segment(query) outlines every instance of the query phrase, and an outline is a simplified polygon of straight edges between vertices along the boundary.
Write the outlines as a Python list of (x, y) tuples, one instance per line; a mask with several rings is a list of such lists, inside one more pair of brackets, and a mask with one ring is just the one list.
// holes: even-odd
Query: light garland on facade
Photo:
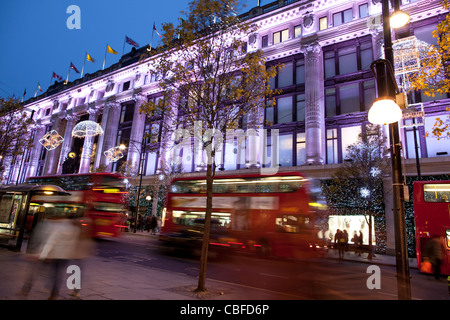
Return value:
[(72, 136), (78, 138), (92, 137), (103, 134), (104, 132), (100, 125), (94, 121), (86, 120), (87, 121), (83, 121), (79, 122), (73, 129), (72, 132)]
[(39, 141), (48, 151), (55, 149), (64, 141), (64, 139), (56, 130), (52, 130), (44, 135)]
[(112, 162), (115, 162), (122, 158), (124, 155), (122, 152), (123, 148), (120, 146), (116, 146), (114, 147), (113, 147), (104, 152), (105, 157)]

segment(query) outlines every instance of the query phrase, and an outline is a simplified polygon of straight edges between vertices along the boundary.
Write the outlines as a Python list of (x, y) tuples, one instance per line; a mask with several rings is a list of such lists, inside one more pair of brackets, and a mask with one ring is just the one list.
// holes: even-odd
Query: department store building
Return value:
[[(269, 65), (281, 63), (285, 66), (272, 81), (273, 88), (282, 89), (282, 93), (276, 96), (276, 104), (264, 110), (265, 119), (273, 124), (264, 127), (270, 136), (271, 129), (279, 129), (278, 145), (279, 171), (300, 171), (309, 176), (324, 179), (330, 178), (334, 171), (346, 160), (346, 148), (357, 140), (358, 135), (368, 123), (367, 114), (376, 95), (376, 83), (369, 64), (383, 56), (383, 34), (381, 20), (381, 4), (374, 0), (343, 1), (339, 0), (318, 0), (311, 1), (279, 0), (263, 6), (252, 8), (240, 17), (258, 24), (259, 30), (247, 38), (247, 50), (262, 49)], [(3, 178), (5, 183), (20, 182), (31, 176), (93, 172), (100, 168), (115, 172), (123, 161), (129, 161), (138, 165), (144, 132), (160, 132), (158, 143), (166, 141), (163, 118), (148, 118), (139, 112), (140, 105), (150, 100), (160, 99), (162, 95), (157, 84), (157, 75), (151, 73), (151, 66), (158, 54), (139, 62), (142, 53), (148, 49), (147, 45), (123, 55), (118, 63), (68, 83), (59, 82), (49, 87), (46, 92), (25, 102), (26, 107), (34, 111), (34, 119), (37, 125), (34, 135), (34, 147), (26, 152), (23, 159), (7, 170)], [(400, 134), (403, 147), (403, 174), (410, 176), (417, 175), (415, 158), (417, 145), (422, 176), (450, 173), (450, 141), (425, 136), (434, 124), (435, 117), (444, 116), (450, 101), (448, 96), (428, 97), (420, 92), (408, 95), (408, 102), (416, 104), (425, 111), (424, 126), (402, 128)], [(392, 32), (393, 40), (414, 36), (425, 43), (436, 44), (431, 32), (446, 15), (438, 0), (403, 0), (401, 9), (409, 13), (411, 20), (407, 26)], [(239, 142), (224, 144), (223, 163), (216, 174), (257, 172), (263, 158), (261, 147), (253, 159), (248, 159), (249, 153), (244, 151), (252, 146), (252, 140), (246, 138), (243, 145)], [(170, 148), (162, 145), (158, 148), (146, 151), (143, 158), (143, 186), (171, 160)], [(75, 125), (84, 120), (92, 120), (101, 126), (104, 133), (92, 139), (73, 138), (71, 133)], [(58, 148), (48, 151), (38, 142), (50, 130), (55, 130), (65, 139)], [(386, 190), (386, 223), (388, 236), (387, 247), (394, 247), (393, 243), (391, 194)], [(182, 171), (186, 176), (203, 170), (202, 155), (195, 155), (188, 164), (183, 160)], [(120, 160), (112, 163), (103, 152), (121, 144), (128, 146)], [(74, 166), (68, 167), (63, 165), (71, 151), (76, 155)], [(271, 139), (266, 139), (269, 149)]]

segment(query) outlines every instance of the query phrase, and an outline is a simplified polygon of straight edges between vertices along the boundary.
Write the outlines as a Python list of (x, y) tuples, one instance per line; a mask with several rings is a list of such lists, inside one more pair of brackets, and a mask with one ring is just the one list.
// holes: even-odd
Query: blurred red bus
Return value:
[(68, 198), (55, 197), (46, 201), (53, 201), (56, 207), (60, 201), (62, 206), (76, 206), (78, 210), (84, 211), (84, 215), (91, 222), (92, 236), (98, 238), (119, 236), (121, 227), (120, 223), (123, 219), (125, 211), (125, 203), (127, 193), (123, 177), (115, 173), (88, 173), (84, 174), (74, 174), (32, 177), (27, 179), (27, 184), (44, 185), (55, 185), (60, 187), (71, 194)]
[(450, 181), (416, 181), (413, 186), (415, 227), (416, 237), (416, 247), (417, 261), (419, 270), (423, 259), (427, 242), (433, 237), (437, 236), (443, 238), (443, 244), (445, 251), (445, 256), (441, 268), (442, 274), (450, 275)]
[[(253, 252), (263, 255), (269, 255), (287, 257), (303, 257), (314, 251), (319, 244), (318, 231), (315, 225), (316, 215), (320, 209), (325, 209), (325, 201), (319, 201), (317, 189), (313, 190), (312, 180), (306, 178), (299, 174), (300, 173), (279, 173), (275, 175), (260, 175), (256, 174), (240, 175), (223, 175), (215, 177), (213, 187), (213, 205), (211, 226), (210, 249), (223, 249), (228, 250), (232, 248)], [(162, 243), (176, 248), (181, 247), (194, 248), (198, 250), (201, 245), (206, 204), (206, 181), (204, 177), (174, 178), (169, 189), (167, 200), (166, 214), (160, 236)]]

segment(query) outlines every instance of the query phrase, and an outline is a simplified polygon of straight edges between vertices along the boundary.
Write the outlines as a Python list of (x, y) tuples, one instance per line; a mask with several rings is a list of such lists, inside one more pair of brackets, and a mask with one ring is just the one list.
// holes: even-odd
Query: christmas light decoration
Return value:
[(77, 124), (73, 129), (72, 132), (72, 136), (78, 138), (92, 137), (94, 136), (103, 134), (103, 130), (99, 124), (93, 121), (87, 120), (86, 121), (82, 121)]
[(56, 130), (52, 130), (44, 135), (39, 141), (48, 151), (52, 150), (56, 148), (61, 144), (64, 139)]
[(115, 162), (122, 158), (125, 155), (122, 153), (123, 147), (119, 146), (114, 146), (116, 147), (113, 147), (104, 152), (104, 154), (111, 162)]

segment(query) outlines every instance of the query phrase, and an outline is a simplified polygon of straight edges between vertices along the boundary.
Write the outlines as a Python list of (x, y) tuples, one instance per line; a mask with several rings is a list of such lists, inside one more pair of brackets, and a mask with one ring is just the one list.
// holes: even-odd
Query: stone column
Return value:
[(80, 116), (70, 113), (66, 115), (65, 119), (67, 120), (64, 135), (64, 140), (61, 147), (61, 151), (59, 159), (59, 164), (57, 170), (57, 174), (62, 174), (62, 166), (68, 155), (71, 149), (73, 139), (72, 136), (72, 131), (76, 123)]
[(46, 126), (42, 124), (38, 123), (36, 126), (36, 133), (35, 133), (33, 145), (30, 157), (28, 170), (26, 176), (29, 177), (34, 176), (36, 175), (39, 158), (41, 151), (42, 147), (43, 147), (39, 141), (43, 136), (45, 134), (45, 130)]
[(305, 148), (306, 156), (306, 163), (316, 165), (325, 163), (326, 156), (325, 137), (325, 113), (324, 82), (323, 55), (321, 47), (316, 40), (310, 41), (302, 43), (302, 49), (305, 55), (305, 75), (308, 80), (305, 84), (305, 102), (306, 106), (305, 115), (305, 136), (306, 144)]
[(173, 160), (173, 152), (175, 143), (173, 138), (173, 134), (176, 128), (176, 120), (178, 116), (178, 107), (172, 105), (171, 107), (173, 111), (169, 114), (164, 116), (160, 133), (160, 137), (159, 156), (157, 168), (158, 172), (163, 172), (166, 170), (170, 170)]
[(106, 172), (111, 171), (111, 162), (104, 156), (104, 152), (109, 149), (115, 146), (117, 137), (119, 117), (120, 117), (120, 103), (113, 101), (108, 101), (106, 107), (109, 109), (107, 119), (106, 126), (103, 139), (103, 143), (101, 151), (100, 164), (106, 166)]
[[(61, 146), (58, 146), (58, 147), (54, 149), (47, 152), (47, 155), (44, 167), (44, 171), (43, 171), (45, 175), (51, 175), (56, 174), (57, 170), (58, 163), (59, 157), (60, 159)], [(59, 133), (62, 137), (61, 133), (65, 130), (66, 123), (63, 117), (62, 120), (58, 115), (52, 119), (53, 125), (51, 130), (54, 130)]]
[(139, 173), (139, 164), (140, 156), (142, 148), (142, 140), (144, 135), (146, 114), (140, 113), (139, 110), (140, 106), (146, 102), (147, 102), (146, 96), (142, 94), (136, 94), (134, 97), (135, 102), (133, 119), (128, 150), (127, 161), (130, 161), (132, 165), (132, 173)]
[[(98, 137), (97, 148), (97, 150), (95, 158), (94, 169), (96, 169), (99, 167), (101, 159), (103, 155), (103, 146), (104, 134)], [(98, 108), (99, 112), (102, 112), (102, 117), (101, 126), (104, 132), (106, 131), (107, 120), (108, 118), (109, 106), (105, 105), (101, 107)]]
[[(90, 167), (91, 157), (93, 150), (93, 146), (95, 137), (91, 136), (90, 137), (86, 136), (84, 139), (84, 141), (80, 162), (79, 173), (88, 173)], [(89, 114), (89, 121), (97, 122), (97, 119), (99, 111), (95, 107), (87, 110)]]

